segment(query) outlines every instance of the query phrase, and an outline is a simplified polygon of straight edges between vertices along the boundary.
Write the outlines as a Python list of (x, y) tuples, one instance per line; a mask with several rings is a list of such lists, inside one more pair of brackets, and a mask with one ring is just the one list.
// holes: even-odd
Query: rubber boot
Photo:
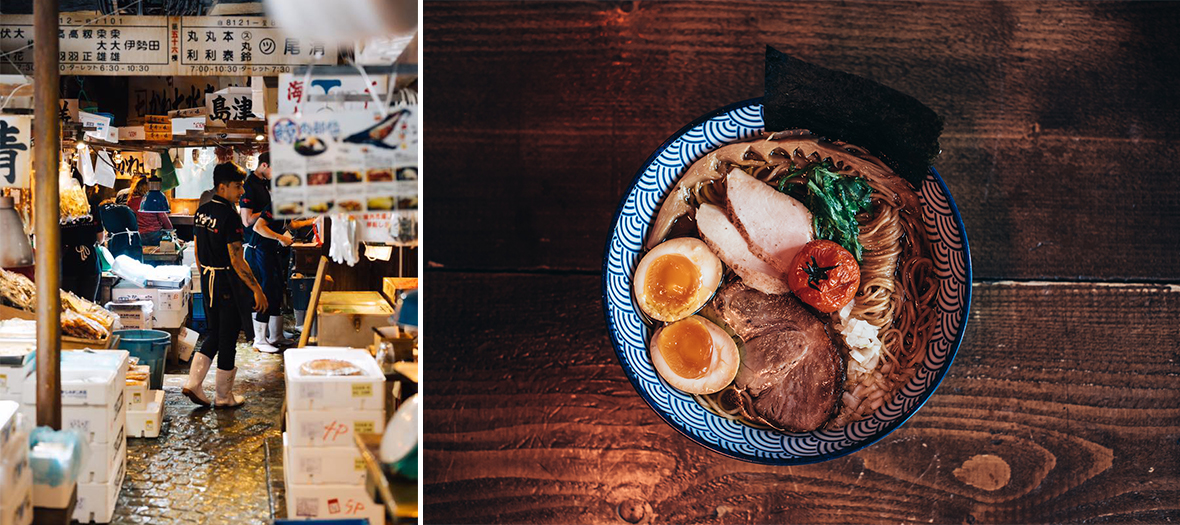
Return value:
[(194, 403), (204, 407), (209, 407), (211, 403), (203, 389), (203, 384), (212, 363), (211, 358), (198, 352), (193, 355), (188, 378), (181, 392)]
[(254, 349), (263, 353), (273, 354), (279, 352), (279, 349), (268, 341), (267, 332), (267, 323), (259, 322), (252, 319), (255, 336), (253, 346)]
[(229, 371), (217, 369), (216, 374), (216, 385), (215, 383), (216, 396), (213, 404), (215, 408), (237, 408), (245, 404), (245, 399), (241, 396), (234, 394), (233, 391), (237, 368)]
[(267, 325), (267, 331), (268, 335), (266, 339), (269, 344), (278, 347), (289, 347), (294, 346), (295, 342), (291, 338), (291, 334), (287, 333), (283, 331), (283, 318), (280, 316), (270, 316)]

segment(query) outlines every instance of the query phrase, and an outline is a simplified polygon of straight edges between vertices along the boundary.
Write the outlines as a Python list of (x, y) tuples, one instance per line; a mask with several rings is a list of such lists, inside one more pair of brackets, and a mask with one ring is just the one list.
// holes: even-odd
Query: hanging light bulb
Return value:
[(34, 256), (29, 239), (25, 232), (23, 223), (14, 206), (14, 198), (4, 195), (0, 200), (0, 267), (7, 268), (29, 266), (34, 263)]
[(171, 211), (169, 203), (165, 195), (161, 190), (161, 180), (157, 177), (153, 176), (148, 180), (149, 190), (142, 199), (139, 211), (144, 212), (157, 212), (168, 213)]

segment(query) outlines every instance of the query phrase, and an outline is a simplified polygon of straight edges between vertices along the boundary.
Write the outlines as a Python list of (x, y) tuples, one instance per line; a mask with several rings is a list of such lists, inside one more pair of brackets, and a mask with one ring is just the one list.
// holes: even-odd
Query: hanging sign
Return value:
[(290, 217), (336, 213), (395, 212), (417, 213), (417, 114), (415, 106), (397, 106), (384, 115), (379, 111), (345, 111), (300, 116), (277, 114), (268, 119), (272, 172), (272, 198), (275, 216)]
[[(276, 75), (302, 65), (333, 65), (337, 63), (337, 47), (304, 37), (284, 34), (270, 19), (262, 17), (200, 16), (184, 17), (113, 15), (102, 16), (88, 13), (62, 13), (59, 17), (59, 70), (64, 75), (146, 75), (163, 76), (186, 75)], [(31, 75), (33, 67), (33, 15), (0, 15), (0, 48), (21, 72)]]
[[(100, 16), (82, 13), (64, 13), (59, 16), (59, 68), (62, 75), (175, 75), (168, 49), (169, 28), (167, 16)], [(4, 15), (0, 20), (0, 51), (14, 53), (10, 56), (19, 69), (27, 73), (32, 71), (33, 55), (31, 45), (33, 41), (33, 15)]]
[(31, 169), (31, 117), (4, 115), (0, 117), (0, 187), (15, 187), (28, 188)]
[(234, 87), (205, 95), (206, 105), (206, 117), (210, 125), (224, 126), (230, 121), (261, 120), (261, 116), (255, 109), (253, 92), (251, 88)]
[(389, 79), (387, 75), (370, 75), (370, 84), (366, 85), (365, 79), (358, 74), (338, 75), (316, 75), (313, 69), (313, 75), (308, 79), (303, 75), (280, 73), (277, 93), (278, 103), (278, 113), (289, 114), (295, 113), (301, 98), (303, 99), (301, 109), (302, 113), (317, 113), (325, 111), (375, 110), (377, 105), (368, 97), (362, 101), (353, 102), (323, 101), (312, 101), (311, 97), (318, 95), (366, 95), (372, 90), (380, 95), (386, 92)]
[(172, 38), (178, 42), (178, 75), (240, 75), (249, 76), (274, 75), (291, 71), (296, 66), (312, 64), (337, 64), (337, 46), (282, 32), (271, 19), (261, 17), (188, 16), (179, 18), (179, 24)]

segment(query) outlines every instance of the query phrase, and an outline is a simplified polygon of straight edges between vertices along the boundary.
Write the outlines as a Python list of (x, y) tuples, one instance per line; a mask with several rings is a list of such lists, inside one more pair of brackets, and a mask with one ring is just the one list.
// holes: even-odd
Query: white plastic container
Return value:
[(77, 502), (73, 516), (74, 519), (82, 523), (109, 523), (112, 519), (119, 492), (125, 476), (125, 461), (119, 467), (113, 481), (105, 483), (77, 483)]
[(287, 433), (283, 433), (283, 446), (288, 459), (286, 466), (287, 478), (292, 483), (303, 485), (335, 484), (348, 485), (364, 485), (367, 478), (364, 462), (356, 446), (329, 447), (295, 447), (289, 445)]
[(368, 433), (380, 433), (384, 428), (384, 410), (351, 410), (335, 409), (322, 411), (316, 410), (292, 410), (288, 412), (288, 432), (291, 446), (300, 447), (332, 447), (355, 446), (354, 437), (355, 432)]
[(322, 485), (300, 484), (295, 482), (290, 475), (290, 459), (288, 455), (289, 448), (284, 446), (284, 471), (289, 473), (285, 476), (288, 519), (296, 520), (319, 519), (346, 519), (367, 518), (369, 522), (378, 524), (385, 523), (384, 508), (374, 502), (363, 485), (342, 485), (330, 484)]
[(79, 474), (78, 483), (109, 483), (117, 472), (119, 466), (125, 462), (127, 453), (126, 428), (120, 428), (116, 439), (109, 443), (102, 445), (92, 445), (86, 462)]
[[(284, 355), (288, 410), (320, 410), (339, 409), (380, 411), (384, 409), (384, 385), (385, 377), (375, 359), (365, 350), (323, 347), (286, 350)], [(318, 359), (332, 359), (346, 361), (354, 365), (362, 371), (362, 375), (350, 376), (306, 376), (300, 370), (303, 364)]]
[(127, 414), (127, 433), (129, 437), (148, 438), (155, 438), (159, 436), (163, 420), (164, 404), (164, 390), (154, 390), (149, 392), (149, 401), (144, 410), (130, 410)]

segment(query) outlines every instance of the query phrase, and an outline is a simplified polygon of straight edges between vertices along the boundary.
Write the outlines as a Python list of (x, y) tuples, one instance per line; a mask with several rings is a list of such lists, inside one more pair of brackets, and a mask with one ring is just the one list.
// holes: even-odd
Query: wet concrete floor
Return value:
[[(247, 405), (233, 410), (201, 409), (180, 393), (189, 365), (182, 363), (168, 366), (165, 378), (165, 414), (160, 437), (151, 439), (133, 438), (128, 440), (127, 471), (112, 523), (123, 524), (269, 524), (273, 519), (286, 517), (283, 486), (280, 414), (284, 396), (282, 356), (258, 353), (243, 341), (239, 341), (236, 362), (238, 369), (235, 391), (247, 398)], [(211, 369), (204, 386), (207, 394), (212, 400), (215, 372)], [(268, 450), (270, 473), (268, 481)]]

